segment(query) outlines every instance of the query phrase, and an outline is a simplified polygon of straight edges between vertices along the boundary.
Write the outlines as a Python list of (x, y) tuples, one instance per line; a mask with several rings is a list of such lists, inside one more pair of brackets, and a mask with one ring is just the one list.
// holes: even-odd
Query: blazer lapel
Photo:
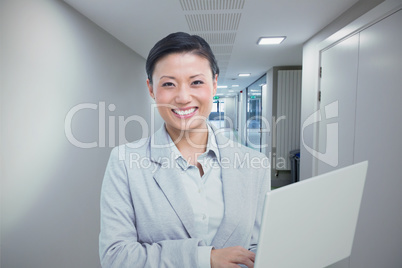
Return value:
[(222, 168), (222, 177), (223, 191), (225, 206), (225, 210), (223, 219), (217, 233), (211, 244), (217, 248), (223, 248), (229, 238), (235, 230), (239, 223), (244, 210), (244, 190), (242, 185), (244, 182), (244, 177), (248, 175), (243, 167), (244, 154), (240, 151), (235, 149), (236, 144), (219, 133), (220, 130), (214, 129), (220, 155)]
[(183, 186), (180, 180), (180, 172), (176, 165), (175, 160), (171, 154), (171, 151), (169, 141), (165, 136), (166, 132), (160, 128), (150, 140), (151, 141), (150, 148), (150, 159), (155, 165), (159, 165), (153, 175), (155, 180), (161, 189), (184, 226), (190, 237), (195, 237), (195, 232), (193, 211), (188, 200)]
[(186, 195), (185, 191), (181, 182), (178, 170), (175, 168), (168, 168), (160, 167), (154, 175), (155, 182), (156, 181), (181, 221), (184, 227), (187, 231), (190, 237), (195, 237), (194, 220), (193, 212)]
[[(243, 168), (244, 155), (241, 150), (236, 149), (237, 144), (228, 139), (215, 128), (211, 126), (215, 134), (219, 150), (222, 169), (222, 177), (223, 193), (225, 205), (224, 217), (216, 235), (211, 244), (217, 248), (223, 248), (237, 227), (243, 215), (244, 207), (244, 193), (243, 189), (244, 177), (248, 176), (247, 169)], [(171, 150), (165, 136), (166, 132), (160, 128), (150, 140), (150, 159), (158, 167), (153, 175), (155, 180), (158, 184), (178, 216), (190, 237), (196, 237), (193, 212), (188, 200), (183, 186), (179, 178), (180, 176), (179, 171), (176, 167), (175, 163), (175, 159), (172, 159)], [(165, 141), (166, 146), (162, 146), (161, 141)]]

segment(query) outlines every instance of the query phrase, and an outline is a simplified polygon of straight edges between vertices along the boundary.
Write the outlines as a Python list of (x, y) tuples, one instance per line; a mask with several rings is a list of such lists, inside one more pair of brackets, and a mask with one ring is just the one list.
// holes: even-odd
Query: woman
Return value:
[(228, 139), (216, 129), (206, 122), (211, 111), (213, 97), (216, 93), (219, 70), (214, 56), (208, 44), (201, 37), (184, 33), (173, 33), (159, 41), (151, 50), (146, 62), (147, 82), (150, 96), (155, 99), (159, 112), (164, 121), (164, 126), (150, 137), (130, 144), (119, 146), (112, 151), (103, 182), (101, 200), (100, 256), (103, 267), (238, 267), (238, 265), (253, 266), (261, 218), (263, 199), (270, 186), (270, 172), (267, 167), (268, 161), (264, 155), (242, 146)]

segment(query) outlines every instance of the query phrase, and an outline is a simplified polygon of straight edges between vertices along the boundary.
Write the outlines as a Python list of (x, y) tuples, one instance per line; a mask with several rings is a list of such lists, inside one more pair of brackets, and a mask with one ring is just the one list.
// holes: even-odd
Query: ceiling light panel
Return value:
[(262, 37), (258, 40), (257, 44), (260, 45), (266, 45), (279, 44), (283, 42), (286, 37), (282, 36), (278, 37)]

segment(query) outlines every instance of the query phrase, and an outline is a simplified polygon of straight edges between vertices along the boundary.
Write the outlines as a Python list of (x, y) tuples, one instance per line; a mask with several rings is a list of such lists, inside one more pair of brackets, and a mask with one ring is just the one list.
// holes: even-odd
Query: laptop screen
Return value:
[(265, 200), (263, 216), (255, 264), (255, 268), (265, 268), (269, 267), (280, 268), (309, 267), (307, 268), (325, 267), (350, 256), (353, 243), (354, 235), (368, 166), (369, 162), (365, 161), (280, 188), (267, 193)]

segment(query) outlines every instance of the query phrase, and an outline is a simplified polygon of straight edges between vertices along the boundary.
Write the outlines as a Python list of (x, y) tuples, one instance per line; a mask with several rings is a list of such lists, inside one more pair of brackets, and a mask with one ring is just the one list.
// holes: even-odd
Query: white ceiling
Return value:
[[(359, 0), (112, 0), (63, 0), (78, 11), (142, 56), (146, 58), (152, 46), (160, 39), (173, 32), (182, 31), (202, 36), (209, 42), (217, 58), (221, 71), (218, 84), (230, 87), (235, 84), (240, 85), (235, 91), (243, 89), (259, 78), (273, 66), (296, 65), (302, 65), (302, 44), (356, 3)], [(281, 45), (259, 46), (256, 43), (260, 36), (288, 36)], [(240, 72), (252, 73), (249, 78), (238, 78)], [(224, 93), (228, 90), (219, 90)]]

